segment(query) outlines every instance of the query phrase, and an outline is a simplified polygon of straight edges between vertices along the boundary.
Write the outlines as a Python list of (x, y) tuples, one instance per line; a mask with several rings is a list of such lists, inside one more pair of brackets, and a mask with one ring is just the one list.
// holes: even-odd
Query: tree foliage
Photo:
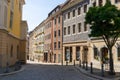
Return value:
[(101, 7), (90, 7), (89, 11), (88, 12), (86, 15), (85, 20), (86, 18), (86, 23), (90, 24), (91, 25), (90, 29), (91, 27), (91, 32), (90, 36), (96, 37), (100, 37), (101, 35), (102, 39), (103, 37), (105, 41), (108, 46), (111, 46), (109, 45), (113, 46), (118, 38), (120, 34), (120, 10), (118, 10), (116, 6), (111, 4), (109, 1), (103, 6)]
[(90, 7), (89, 10), (86, 15), (85, 20), (86, 18), (86, 23), (90, 24), (91, 34), (90, 32), (89, 36), (94, 37), (102, 37), (106, 44), (109, 50), (110, 58), (110, 71), (112, 74), (114, 69), (113, 64), (114, 66), (113, 61), (112, 52), (112, 48), (116, 42), (120, 35), (120, 10), (118, 10), (118, 8), (114, 5), (111, 4), (110, 0), (107, 0), (106, 4), (104, 6), (98, 7), (100, 6), (94, 7)]

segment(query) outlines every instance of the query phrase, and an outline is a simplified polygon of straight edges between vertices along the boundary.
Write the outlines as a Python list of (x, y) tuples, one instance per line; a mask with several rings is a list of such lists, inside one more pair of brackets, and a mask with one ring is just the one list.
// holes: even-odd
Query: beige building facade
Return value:
[(49, 16), (45, 21), (44, 34), (44, 62), (52, 62), (52, 38), (53, 40), (52, 35), (52, 24), (53, 24), (51, 19), (50, 18)]
[(35, 47), (34, 49), (35, 44), (34, 37), (34, 32), (32, 31), (28, 33), (30, 34), (28, 35), (29, 37), (29, 44), (28, 42), (29, 46), (29, 52), (28, 57), (29, 55), (29, 60), (33, 61), (34, 59), (34, 51)]
[(34, 50), (35, 48), (34, 53), (35, 53), (34, 60), (40, 61), (43, 62), (44, 54), (44, 24), (45, 26), (44, 22), (44, 20), (42, 23), (37, 26), (34, 30), (34, 42), (35, 40), (34, 45), (35, 46)]
[(21, 27), (20, 31), (21, 29), (20, 35), (21, 33), (20, 42), (20, 46), (17, 46), (18, 50), (17, 49), (18, 53), (18, 58), (19, 60), (24, 62), (25, 63), (26, 63), (27, 57), (28, 51), (27, 53), (28, 49), (27, 51), (27, 45), (28, 39), (27, 38), (28, 30), (28, 26), (27, 21), (23, 20), (25, 21), (21, 21)]

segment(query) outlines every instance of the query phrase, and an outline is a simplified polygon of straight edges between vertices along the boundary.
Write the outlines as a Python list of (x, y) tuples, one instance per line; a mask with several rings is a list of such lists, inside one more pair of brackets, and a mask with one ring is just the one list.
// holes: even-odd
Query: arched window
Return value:
[(101, 59), (103, 63), (108, 63), (109, 60), (108, 51), (107, 47), (103, 47), (102, 49), (101, 47), (101, 51), (102, 55), (101, 53), (102, 57)]
[(117, 49), (117, 55), (119, 61), (120, 59), (120, 45)]

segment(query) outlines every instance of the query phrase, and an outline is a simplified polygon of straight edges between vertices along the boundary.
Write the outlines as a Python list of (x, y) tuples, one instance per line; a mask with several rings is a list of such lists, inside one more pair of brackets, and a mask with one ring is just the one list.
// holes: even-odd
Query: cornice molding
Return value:
[(84, 0), (76, 0), (72, 1), (71, 3), (71, 1), (65, 5), (63, 6), (62, 11), (62, 12), (70, 8), (83, 1)]

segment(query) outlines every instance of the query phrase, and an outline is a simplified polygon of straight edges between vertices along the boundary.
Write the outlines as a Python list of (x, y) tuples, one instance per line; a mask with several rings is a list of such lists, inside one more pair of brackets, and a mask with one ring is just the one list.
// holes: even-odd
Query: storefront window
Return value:
[(94, 47), (94, 59), (99, 60), (98, 53), (98, 48)]
[(76, 47), (76, 60), (79, 61), (80, 59), (80, 47)]

